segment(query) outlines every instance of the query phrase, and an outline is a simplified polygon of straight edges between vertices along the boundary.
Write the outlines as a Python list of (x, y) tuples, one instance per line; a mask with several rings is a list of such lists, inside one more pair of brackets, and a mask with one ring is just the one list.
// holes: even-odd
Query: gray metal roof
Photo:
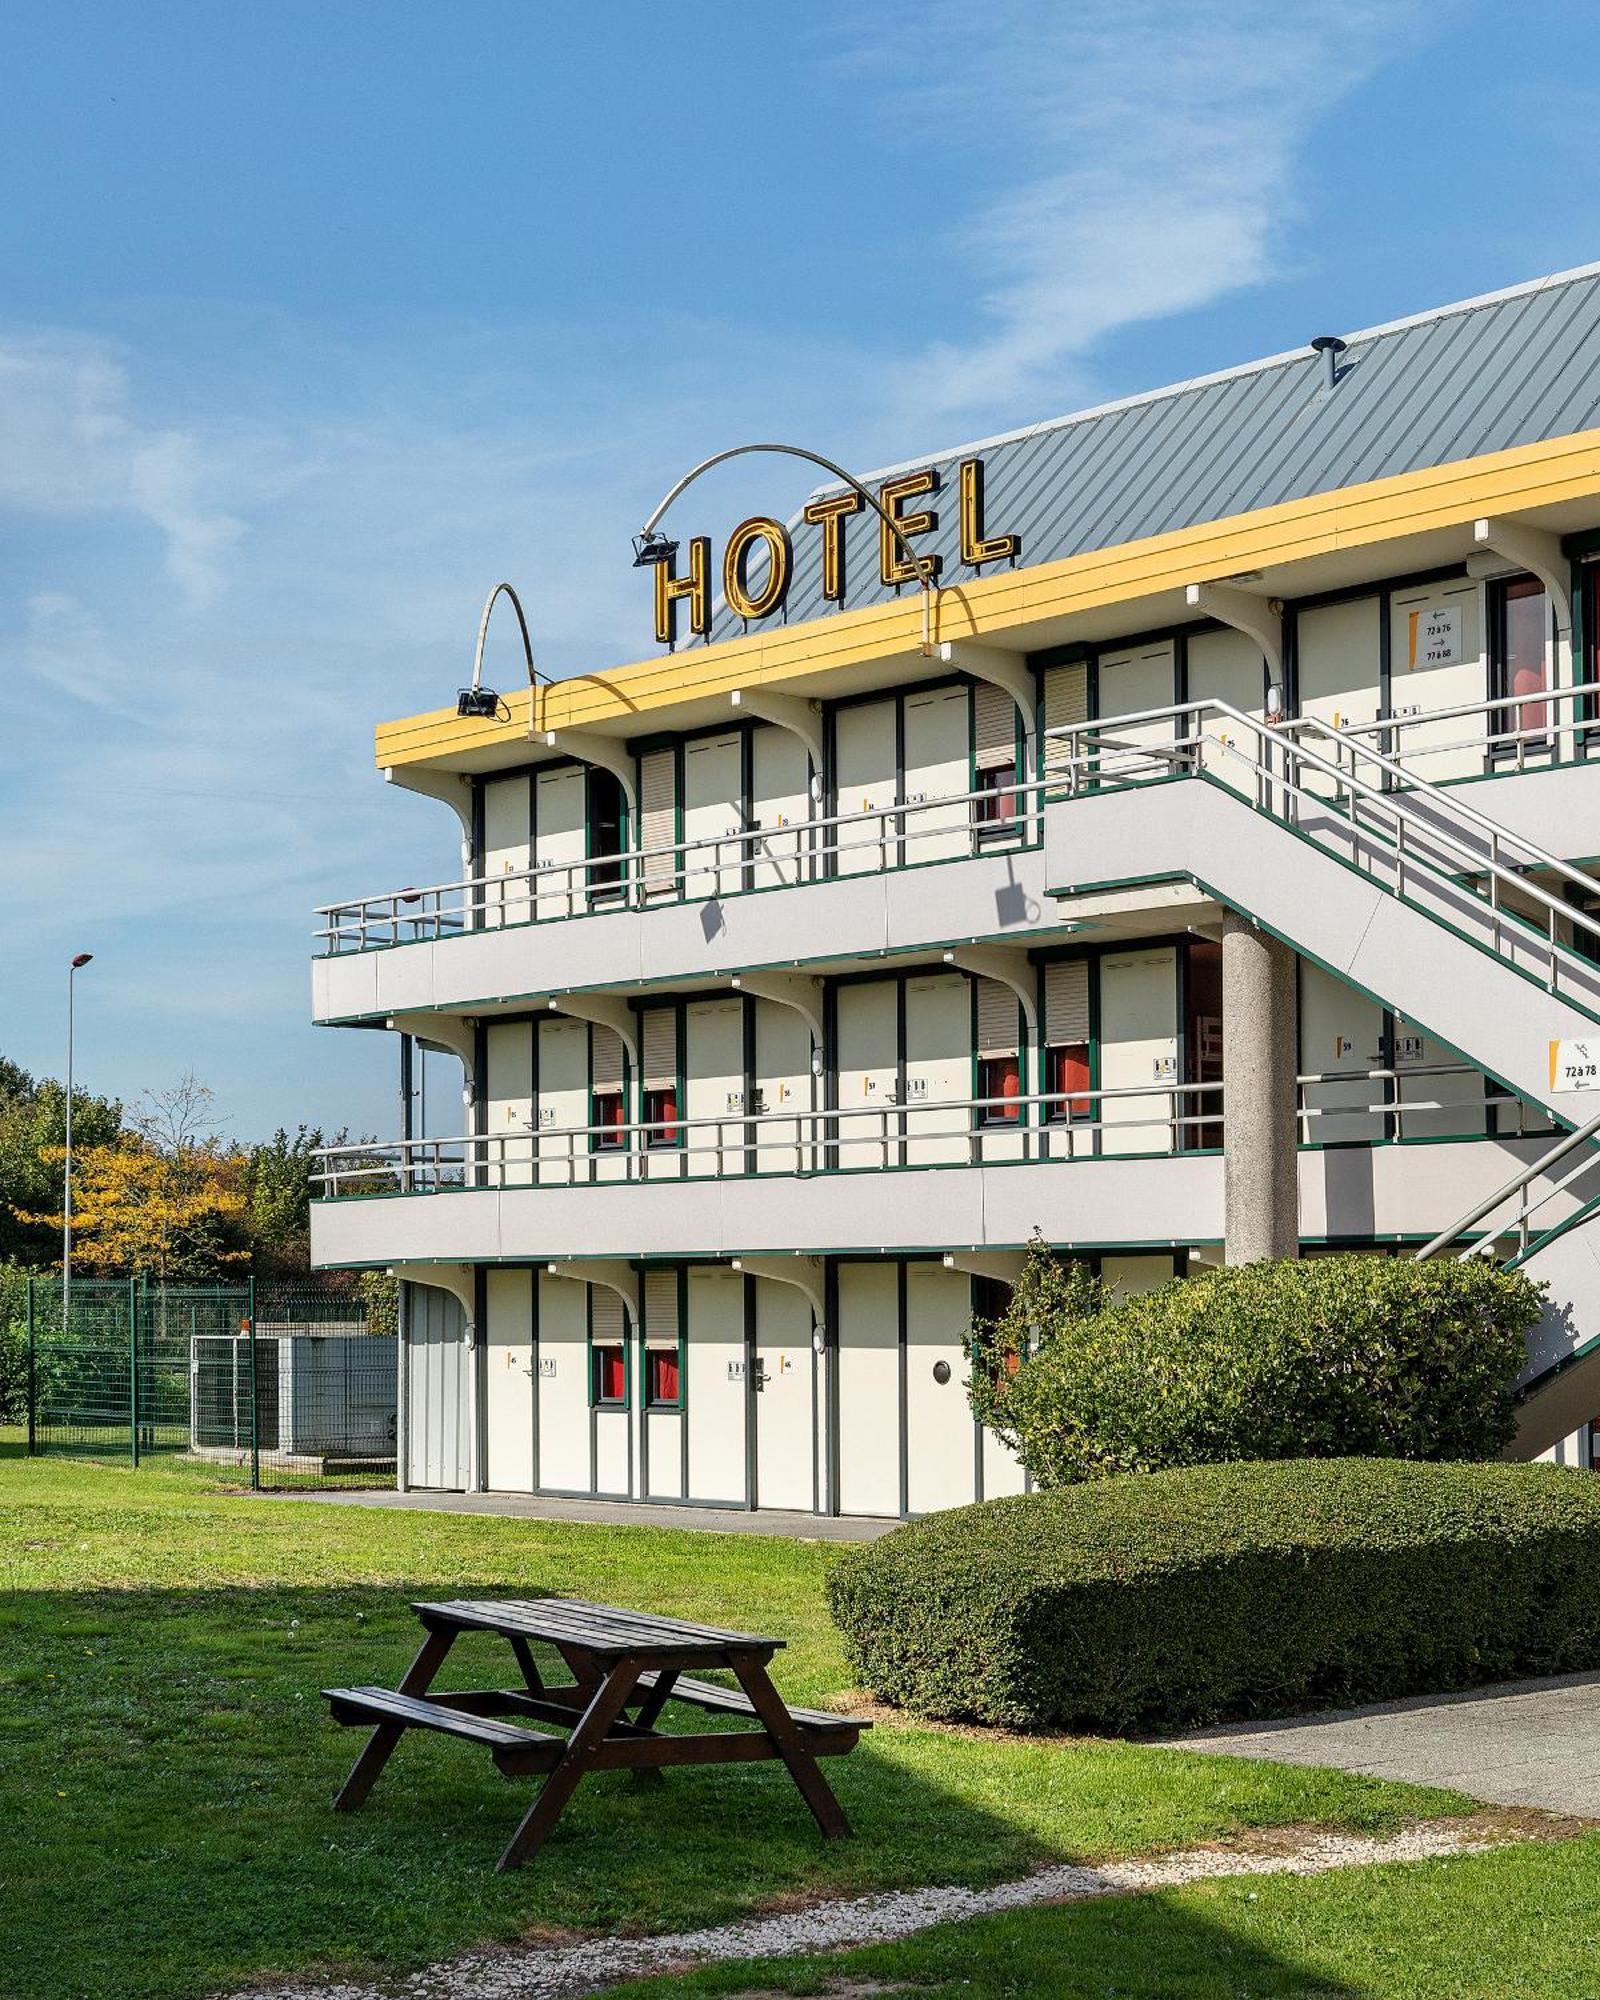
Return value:
[[(958, 563), (956, 466), (965, 457), (984, 459), (986, 532), (1021, 534), (1017, 566), (1026, 567), (1406, 472), (1600, 426), (1600, 264), (1346, 336), (1336, 386), (1326, 390), (1323, 357), (1303, 349), (878, 471), (866, 483), (930, 464), (940, 469), (939, 529), (917, 545), (941, 553), (945, 583), (975, 574)], [(845, 604), (836, 607), (821, 599), (817, 532), (794, 519), (795, 573), (782, 616), (792, 624), (890, 598), (879, 577), (876, 518), (861, 514), (847, 524)], [(718, 601), (710, 639), (734, 637), (747, 627)]]

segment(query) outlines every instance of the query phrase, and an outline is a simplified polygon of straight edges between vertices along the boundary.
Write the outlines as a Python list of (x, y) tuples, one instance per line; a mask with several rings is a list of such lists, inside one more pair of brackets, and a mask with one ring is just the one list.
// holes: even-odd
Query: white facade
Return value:
[[(1299, 1246), (1413, 1253), (1517, 1180), (1526, 1241), (1565, 1294), (1530, 1352), (1528, 1446), (1575, 1460), (1594, 1404), (1587, 1343), (1600, 1331), (1600, 1265), (1585, 1222), (1600, 1181), (1583, 1150), (1539, 1162), (1589, 1111), (1554, 1088), (1550, 1044), (1600, 1030), (1600, 945), (1580, 865), (1600, 852), (1600, 785), (1590, 763), (1599, 481), (1505, 527), (1425, 509), (1357, 548), (1316, 541), (1187, 590), (1175, 569), (1136, 594), (1028, 620), (1000, 599), (976, 643), (821, 657), (830, 621), (798, 629), (787, 691), (708, 697), (710, 668), (739, 642), (686, 652), (679, 692), (615, 712), (574, 735), (504, 731), (390, 773), (452, 803), (473, 832), (470, 880), (343, 905), (327, 914), (313, 1006), (325, 1022), (382, 1026), (461, 1059), (471, 1118), (332, 1161), (313, 1236), (319, 1263), (395, 1267), (408, 1282), (408, 1480), (413, 1485), (898, 1517), (1020, 1489), (1022, 1471), (967, 1406), (972, 1315), (997, 1309), (1032, 1237), (1093, 1262), (1116, 1288), (1145, 1289), (1226, 1255), (1228, 1108), (1259, 1056), (1220, 998), (1223, 918), (1248, 917), (1297, 953)], [(1496, 1209), (1463, 1233), (1517, 1247)], [(615, 838), (618, 763), (635, 813)]]

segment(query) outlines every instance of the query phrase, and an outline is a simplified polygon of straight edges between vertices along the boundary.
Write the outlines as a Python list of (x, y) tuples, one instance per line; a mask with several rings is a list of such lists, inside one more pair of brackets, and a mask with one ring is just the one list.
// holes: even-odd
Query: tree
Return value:
[[(74, 1264), (87, 1272), (143, 1272), (164, 1283), (211, 1280), (251, 1261), (245, 1228), (247, 1209), (240, 1156), (214, 1145), (190, 1146), (180, 1157), (163, 1153), (135, 1132), (123, 1132), (113, 1143), (89, 1148), (74, 1158)], [(55, 1213), (24, 1218), (59, 1231), (63, 1217)], [(46, 1156), (59, 1168), (65, 1149), (52, 1148)]]
[(244, 1171), (249, 1233), (259, 1272), (272, 1274), (304, 1271), (309, 1268), (309, 1212), (316, 1152), (324, 1143), (321, 1130), (300, 1125), (292, 1136), (281, 1127), (270, 1140), (250, 1148)]
[[(57, 1080), (35, 1080), (17, 1064), (0, 1057), (0, 1262), (14, 1262), (40, 1269), (59, 1259), (59, 1225), (48, 1220), (48, 1212), (59, 1207), (62, 1195), (61, 1163), (65, 1139), (66, 1090)], [(114, 1143), (122, 1125), (122, 1106), (118, 1101), (73, 1090), (74, 1151)]]

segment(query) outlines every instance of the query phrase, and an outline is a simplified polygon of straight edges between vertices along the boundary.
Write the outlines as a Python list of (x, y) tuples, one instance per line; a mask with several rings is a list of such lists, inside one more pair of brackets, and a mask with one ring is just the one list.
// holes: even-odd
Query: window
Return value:
[(643, 1136), (646, 1148), (672, 1147), (681, 1143), (682, 1135), (678, 1122), (678, 1107), (676, 1086), (647, 1089), (644, 1094), (643, 1121), (647, 1128)]
[(981, 1100), (988, 1100), (978, 1115), (983, 1125), (1010, 1125), (1020, 1121), (1020, 1069), (1018, 1055), (1008, 1054), (981, 1058), (978, 1070), (978, 1095)]
[(1018, 796), (1016, 790), (1017, 773), (1015, 762), (1011, 762), (977, 771), (978, 797), (975, 802), (975, 815), (980, 837), (991, 836), (1014, 829), (1018, 810)]
[(646, 1404), (652, 1408), (675, 1408), (680, 1405), (681, 1393), (680, 1355), (675, 1347), (651, 1347), (646, 1354)]
[(623, 1345), (619, 1342), (596, 1343), (591, 1347), (591, 1400), (596, 1407), (619, 1406), (626, 1403), (626, 1371)]
[(618, 1150), (626, 1146), (624, 1097), (620, 1091), (609, 1091), (604, 1093), (597, 1093), (592, 1097), (591, 1124), (596, 1128), (591, 1137), (592, 1148), (596, 1151)]
[[(1492, 694), (1498, 700), (1548, 692), (1548, 603), (1543, 585), (1535, 578), (1520, 578), (1491, 586)], [(1494, 728), (1496, 734), (1518, 733), (1501, 747), (1504, 754), (1544, 746), (1548, 739), (1543, 734), (1550, 721), (1550, 704), (1532, 699), (1496, 710)]]
[(591, 902), (614, 900), (623, 893), (624, 885), (620, 858), (625, 846), (626, 806), (620, 782), (612, 772), (594, 766), (587, 775), (588, 846), (591, 859), (589, 870), (589, 897)]
[(1089, 1046), (1085, 1041), (1046, 1049), (1046, 1091), (1051, 1101), (1046, 1106), (1046, 1119), (1052, 1122), (1068, 1122), (1092, 1117), (1090, 1059)]

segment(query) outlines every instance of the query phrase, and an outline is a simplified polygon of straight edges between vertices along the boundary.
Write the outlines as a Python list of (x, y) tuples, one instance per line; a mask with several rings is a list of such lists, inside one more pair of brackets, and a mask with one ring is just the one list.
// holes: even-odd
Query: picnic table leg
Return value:
[(760, 1661), (748, 1655), (733, 1655), (730, 1660), (733, 1671), (826, 1838), (846, 1838), (853, 1834), (852, 1826), (800, 1735), (799, 1730)]
[(617, 1661), (599, 1683), (569, 1739), (561, 1759), (548, 1774), (534, 1804), (520, 1824), (498, 1863), (498, 1873), (516, 1869), (545, 1842), (585, 1772), (590, 1759), (605, 1739), (613, 1723), (620, 1717), (641, 1671), (640, 1662), (627, 1658)]
[(647, 1694), (634, 1719), (637, 1727), (651, 1728), (660, 1715), (675, 1686), (678, 1676), (676, 1671), (663, 1669), (658, 1672), (655, 1683)]
[[(349, 1812), (360, 1808), (405, 1732), (403, 1723), (381, 1723), (374, 1730), (334, 1802), (334, 1811)], [(457, 1636), (454, 1630), (431, 1629), (400, 1683), (398, 1692), (410, 1695), (425, 1694)]]

